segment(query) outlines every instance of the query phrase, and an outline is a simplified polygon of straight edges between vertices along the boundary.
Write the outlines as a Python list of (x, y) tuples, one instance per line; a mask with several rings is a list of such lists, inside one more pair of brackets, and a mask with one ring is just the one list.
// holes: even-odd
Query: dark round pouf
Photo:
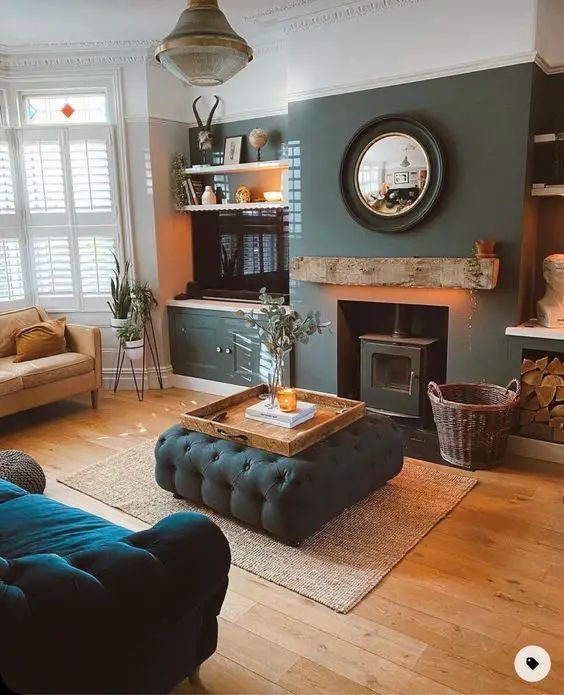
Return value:
[(46, 486), (46, 480), (45, 475), (40, 465), (30, 456), (22, 451), (12, 450), (0, 451), (0, 479), (4, 479), (16, 485), (33, 494), (42, 494)]

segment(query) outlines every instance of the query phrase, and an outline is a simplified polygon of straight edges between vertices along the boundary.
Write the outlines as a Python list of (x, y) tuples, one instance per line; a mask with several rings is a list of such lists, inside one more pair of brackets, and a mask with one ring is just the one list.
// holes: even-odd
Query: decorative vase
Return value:
[(127, 358), (132, 361), (136, 361), (142, 359), (143, 354), (144, 342), (143, 338), (138, 340), (130, 341), (126, 341), (124, 344), (125, 349)]
[(211, 185), (205, 187), (204, 192), (202, 196), (202, 205), (213, 205), (217, 204), (217, 198), (215, 194)]
[(128, 318), (122, 319), (121, 319), (113, 317), (110, 320), (110, 325), (112, 330), (112, 334), (117, 338), (117, 333), (118, 329), (124, 326), (129, 320)]
[(268, 377), (268, 382), (267, 405), (270, 408), (277, 408), (277, 395), (282, 383), (282, 377), (284, 365), (284, 352), (278, 352), (272, 356), (272, 367)]

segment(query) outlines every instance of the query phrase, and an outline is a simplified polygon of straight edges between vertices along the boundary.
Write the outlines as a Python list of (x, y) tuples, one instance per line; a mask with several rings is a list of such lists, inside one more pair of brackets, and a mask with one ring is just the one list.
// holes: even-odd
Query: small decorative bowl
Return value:
[(264, 199), (268, 202), (274, 203), (275, 202), (282, 202), (282, 193), (280, 192), (264, 192)]

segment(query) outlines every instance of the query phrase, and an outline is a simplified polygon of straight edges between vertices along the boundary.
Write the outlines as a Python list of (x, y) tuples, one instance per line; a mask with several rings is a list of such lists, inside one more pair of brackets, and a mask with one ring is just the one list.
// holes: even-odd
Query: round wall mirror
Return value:
[(438, 142), (425, 126), (409, 118), (396, 116), (377, 119), (361, 129), (355, 136), (347, 148), (341, 168), (341, 188), (344, 201), (350, 213), (364, 226), (377, 231), (403, 231), (413, 227), (429, 212), (436, 201), (442, 186), (444, 174), (444, 161)]

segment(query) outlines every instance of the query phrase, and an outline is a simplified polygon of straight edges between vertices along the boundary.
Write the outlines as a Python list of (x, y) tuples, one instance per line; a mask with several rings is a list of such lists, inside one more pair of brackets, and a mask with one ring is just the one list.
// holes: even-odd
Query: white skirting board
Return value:
[(547, 442), (513, 435), (509, 438), (507, 454), (514, 454), (525, 457), (556, 463), (564, 464), (564, 444), (552, 442)]
[[(129, 363), (124, 363), (123, 369), (121, 375), (118, 390), (135, 390), (135, 385), (131, 370)], [(152, 366), (145, 369), (145, 389), (150, 390), (160, 389), (157, 377), (156, 369)], [(102, 372), (103, 384), (103, 388), (107, 390), (113, 390), (115, 375), (115, 367), (103, 368)], [(163, 381), (163, 387), (167, 389), (173, 386), (172, 380), (173, 374), (171, 366), (160, 367)], [(140, 366), (136, 365), (135, 371), (139, 388), (141, 388), (141, 379), (142, 375)]]
[(246, 387), (221, 382), (198, 378), (172, 374), (170, 380), (173, 387), (198, 391), (214, 395), (223, 396), (228, 396), (243, 391)]

